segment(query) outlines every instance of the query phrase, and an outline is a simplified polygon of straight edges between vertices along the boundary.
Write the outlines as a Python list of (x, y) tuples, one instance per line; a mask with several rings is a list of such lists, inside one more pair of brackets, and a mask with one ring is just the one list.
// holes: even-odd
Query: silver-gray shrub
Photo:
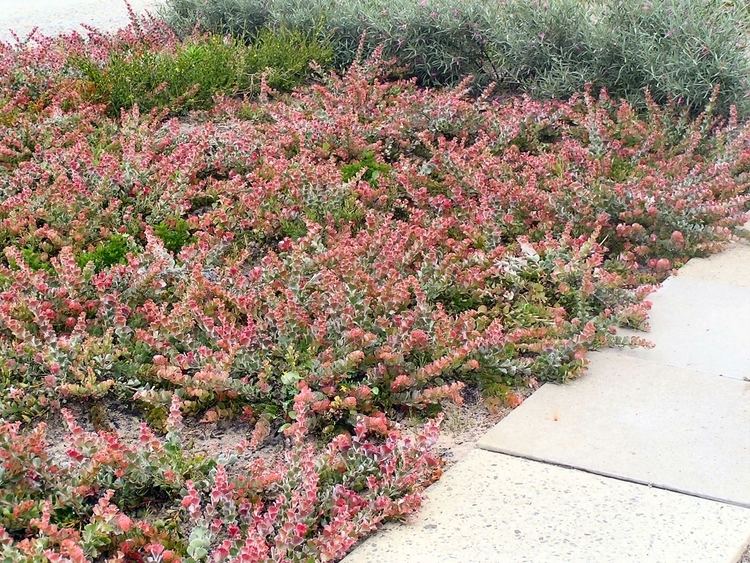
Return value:
[(590, 83), (596, 88), (605, 86), (612, 94), (640, 102), (647, 87), (657, 101), (679, 100), (697, 112), (705, 106), (715, 86), (721, 88), (716, 108), (722, 112), (735, 103), (744, 114), (750, 110), (750, 47), (748, 43), (748, 7), (742, 0), (301, 0), (166, 0), (165, 15), (178, 31), (186, 34), (196, 26), (215, 33), (230, 33), (250, 41), (261, 27), (285, 27), (318, 31), (332, 40), (336, 65), (343, 68), (356, 58), (361, 39), (363, 57), (382, 45), (384, 57), (395, 59), (397, 73), (415, 77), (425, 85), (453, 84), (471, 73), (479, 86), (494, 80), (505, 91), (521, 91), (544, 97), (566, 97)]

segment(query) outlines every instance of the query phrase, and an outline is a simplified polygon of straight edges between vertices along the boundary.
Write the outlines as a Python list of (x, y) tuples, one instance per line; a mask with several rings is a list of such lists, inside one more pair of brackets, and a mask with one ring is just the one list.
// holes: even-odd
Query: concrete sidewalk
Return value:
[(428, 490), (424, 509), (408, 524), (391, 526), (366, 541), (344, 560), (349, 563), (405, 561), (548, 562), (737, 562), (750, 541), (750, 309), (750, 245), (740, 241), (719, 256), (691, 261), (652, 296), (651, 332), (646, 336), (655, 343), (654, 349), (608, 350), (592, 354), (589, 369), (580, 379), (564, 386), (547, 384), (485, 435), (470, 456), (447, 471), (443, 479)]
[[(112, 31), (129, 24), (129, 19), (125, 0), (0, 0), (0, 41), (13, 41), (12, 30), (22, 39), (36, 27), (44, 35), (52, 35), (75, 30), (85, 33), (80, 23), (85, 23), (105, 31)], [(158, 0), (130, 0), (131, 7), (139, 14), (149, 10), (153, 12), (159, 4)]]

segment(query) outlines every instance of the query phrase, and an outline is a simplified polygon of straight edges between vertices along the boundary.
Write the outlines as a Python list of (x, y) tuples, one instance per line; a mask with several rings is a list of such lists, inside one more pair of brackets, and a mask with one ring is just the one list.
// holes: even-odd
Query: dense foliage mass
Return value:
[[(264, 32), (269, 46), (278, 32), (311, 47), (270, 49), (254, 68), (260, 82), (243, 99), (221, 70), (247, 64), (263, 47), (195, 35), (181, 44), (166, 26), (154, 20), (85, 41), (76, 35), (0, 49), (0, 418), (0, 551), (4, 558), (36, 561), (135, 560), (335, 560), (384, 519), (402, 516), (417, 507), (419, 490), (439, 475), (439, 461), (430, 450), (436, 425), (417, 433), (402, 432), (391, 420), (410, 414), (433, 414), (444, 400), (460, 401), (466, 383), (501, 397), (515, 386), (535, 381), (563, 381), (581, 371), (587, 349), (628, 343), (614, 334), (614, 326), (643, 324), (647, 288), (689, 257), (717, 250), (744, 219), (750, 178), (750, 130), (734, 117), (714, 118), (711, 108), (695, 120), (675, 107), (660, 108), (651, 101), (643, 113), (600, 92), (587, 91), (564, 102), (469, 95), (469, 81), (451, 89), (429, 90), (408, 81), (390, 81), (391, 69), (376, 57), (283, 96), (273, 90), (271, 76), (305, 77), (308, 62), (327, 52), (323, 42), (291, 31)], [(268, 436), (284, 438), (291, 445), (278, 460), (196, 456), (181, 433), (183, 414), (200, 420), (238, 419), (248, 426), (248, 449), (258, 448)], [(145, 419), (135, 446), (101, 421), (99, 433), (83, 429), (68, 408), (108, 417), (101, 405), (128, 404)], [(142, 87), (149, 111), (121, 95), (123, 82)], [(44, 417), (53, 426), (62, 415), (66, 427), (56, 440), (46, 440)], [(164, 84), (144, 83), (150, 68), (163, 69)], [(171, 116), (204, 107), (186, 120)]]
[(747, 36), (750, 20), (747, 2), (732, 0), (460, 0), (280, 0), (167, 0), (166, 16), (179, 32), (191, 32), (196, 25), (211, 32), (250, 38), (265, 26), (288, 26), (300, 30), (321, 29), (332, 39), (337, 64), (343, 69), (356, 58), (362, 37), (365, 54), (382, 45), (386, 57), (394, 57), (399, 62), (399, 73), (417, 77), (422, 84), (435, 85), (455, 84), (471, 73), (481, 83), (493, 81), (505, 90), (526, 92), (537, 96), (563, 98), (582, 90), (587, 82), (608, 89), (611, 94), (642, 104), (645, 86), (658, 102), (680, 100), (697, 112), (706, 106), (715, 85), (721, 86), (717, 107), (725, 113), (735, 103), (742, 113), (750, 111), (750, 60)]
[[(166, 426), (166, 439), (160, 440), (144, 422), (141, 426), (137, 445), (127, 444), (116, 432), (88, 432), (65, 410), (61, 411), (68, 431), (58, 455), (52, 454), (44, 422), (23, 433), (17, 423), (0, 423), (0, 553), (5, 561), (85, 563), (92, 560), (153, 562), (200, 561), (328, 561), (340, 559), (362, 535), (369, 533), (383, 520), (405, 516), (421, 504), (417, 492), (439, 475), (440, 461), (431, 451), (436, 438), (436, 424), (430, 423), (416, 436), (403, 436), (381, 417), (364, 417), (350, 435), (339, 435), (320, 450), (304, 441), (309, 402), (302, 392), (295, 401), (296, 422), (288, 431), (292, 445), (281, 459), (269, 462), (260, 457), (240, 464), (230, 451), (216, 459), (190, 454), (181, 436), (180, 400), (174, 400)], [(255, 447), (263, 435), (257, 433), (243, 447)]]
[(261, 31), (250, 46), (216, 36), (192, 37), (181, 43), (162, 29), (162, 37), (167, 40), (167, 49), (162, 43), (159, 50), (149, 49), (149, 44), (134, 44), (107, 54), (104, 62), (88, 56), (73, 60), (73, 66), (81, 70), (90, 89), (90, 98), (108, 104), (110, 112), (114, 115), (137, 104), (143, 112), (155, 107), (166, 108), (173, 113), (181, 113), (187, 110), (210, 108), (216, 94), (233, 95), (245, 93), (257, 93), (263, 83), (277, 90), (288, 91), (301, 82), (311, 73), (311, 64), (327, 65), (333, 53), (325, 43), (305, 33), (287, 30)]

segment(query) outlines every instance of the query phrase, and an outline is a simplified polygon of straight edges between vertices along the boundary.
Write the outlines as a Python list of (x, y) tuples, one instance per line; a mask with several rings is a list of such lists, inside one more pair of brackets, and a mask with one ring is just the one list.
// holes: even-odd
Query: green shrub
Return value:
[(419, 79), (422, 84), (440, 85), (456, 83), (468, 74), (475, 75), (478, 86), (494, 80), (506, 91), (523, 91), (542, 97), (562, 98), (582, 89), (586, 83), (608, 88), (612, 94), (642, 103), (646, 87), (658, 102), (679, 99), (696, 112), (704, 108), (715, 86), (721, 88), (716, 108), (724, 113), (732, 103), (746, 113), (750, 108), (750, 61), (747, 38), (750, 20), (747, 3), (731, 0), (618, 0), (606, 1), (560, 0), (507, 0), (499, 3), (480, 0), (216, 0), (167, 0), (165, 15), (178, 32), (189, 33), (197, 25), (210, 32), (229, 33), (249, 41), (265, 26), (305, 30), (320, 28), (332, 41), (335, 64), (343, 69), (355, 59), (361, 44), (364, 57), (382, 45), (385, 58), (394, 58), (399, 72)]
[(282, 30), (262, 30), (251, 45), (234, 39), (228, 40), (218, 36), (191, 38), (173, 49), (158, 51), (151, 49), (122, 51), (114, 54), (103, 66), (89, 59), (75, 59), (72, 64), (91, 82), (96, 99), (107, 104), (114, 115), (137, 104), (143, 112), (155, 108), (168, 108), (173, 113), (181, 113), (189, 110), (210, 108), (217, 93), (230, 95), (257, 90), (261, 73), (266, 73), (269, 85), (279, 90), (289, 90), (306, 78), (310, 71), (310, 64), (315, 61), (322, 65), (328, 65), (332, 54), (330, 46), (310, 33)]
[(161, 239), (166, 249), (174, 253), (179, 253), (182, 248), (192, 240), (192, 236), (190, 232), (188, 222), (181, 218), (177, 218), (164, 221), (154, 227), (155, 234)]
[(103, 67), (90, 60), (79, 60), (74, 63), (93, 84), (97, 97), (108, 104), (112, 113), (117, 114), (123, 108), (129, 108), (137, 103), (141, 110), (147, 111), (155, 107), (168, 107), (175, 112), (208, 107), (216, 93), (236, 93), (243, 85), (245, 46), (235, 41), (226, 42), (217, 36), (180, 45), (173, 51), (154, 51), (148, 49), (136, 52), (127, 51), (114, 54)]
[(83, 253), (77, 257), (77, 262), (80, 267), (84, 267), (89, 262), (93, 262), (97, 272), (117, 264), (121, 264), (125, 262), (125, 258), (129, 250), (128, 239), (122, 235), (116, 234), (98, 244), (94, 250)]
[(389, 165), (378, 162), (375, 157), (373, 151), (365, 151), (359, 160), (353, 161), (341, 167), (342, 179), (347, 183), (363, 170), (362, 179), (376, 187), (378, 177), (389, 172), (391, 167)]
[(333, 56), (333, 50), (328, 42), (317, 38), (311, 33), (281, 28), (277, 30), (263, 29), (256, 35), (246, 56), (246, 62), (248, 73), (256, 75), (267, 71), (267, 84), (276, 90), (289, 91), (300, 83), (309, 75), (311, 62), (315, 62), (322, 66), (327, 66), (331, 63)]
[(49, 273), (50, 272), (54, 271), (52, 266), (48, 260), (44, 258), (38, 251), (30, 247), (22, 249), (22, 253), (24, 260), (29, 267), (34, 270), (43, 270)]

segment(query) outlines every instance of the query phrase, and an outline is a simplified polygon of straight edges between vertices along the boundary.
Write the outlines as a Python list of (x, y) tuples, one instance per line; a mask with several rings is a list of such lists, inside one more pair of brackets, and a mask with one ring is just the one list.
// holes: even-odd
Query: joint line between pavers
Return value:
[[(647, 357), (645, 355), (638, 355), (630, 352), (648, 351), (648, 348), (634, 347), (609, 347), (596, 350), (597, 353), (609, 353), (619, 357), (632, 359), (635, 358), (661, 367), (679, 369), (688, 371), (700, 376), (719, 377), (733, 381), (750, 382), (750, 377), (744, 377), (728, 375), (727, 374), (708, 371), (692, 366), (687, 366), (660, 359)], [(645, 333), (644, 339), (648, 337), (648, 333)], [(585, 377), (586, 373), (582, 375)]]
[(750, 503), (745, 503), (696, 493), (650, 482), (594, 470), (578, 466), (550, 460), (533, 456), (510, 451), (495, 447), (479, 444), (478, 443), (477, 448), (489, 452), (540, 463), (557, 467), (578, 471), (611, 479), (675, 493), (683, 495), (746, 509), (750, 509)]

